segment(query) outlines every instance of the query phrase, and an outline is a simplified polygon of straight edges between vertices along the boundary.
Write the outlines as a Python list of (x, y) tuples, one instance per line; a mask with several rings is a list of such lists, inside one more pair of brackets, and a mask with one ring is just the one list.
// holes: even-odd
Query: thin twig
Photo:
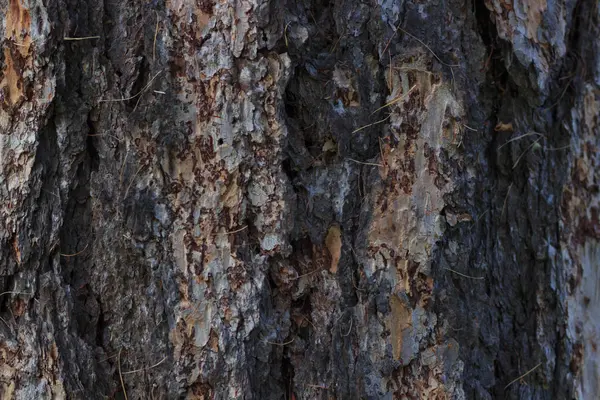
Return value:
[(383, 109), (388, 107), (406, 98), (406, 96), (410, 95), (412, 91), (416, 88), (416, 84), (410, 88), (408, 92), (399, 96), (372, 112), (371, 115), (372, 115)]
[(549, 151), (559, 151), (567, 149), (573, 147), (570, 145), (571, 144), (560, 147), (552, 148), (547, 148), (549, 147), (544, 148), (544, 150)]
[(117, 354), (115, 354), (113, 355), (99, 361), (99, 362), (103, 363), (101, 362), (106, 362), (111, 359), (115, 358), (119, 355)]
[(149, 367), (145, 368), (145, 367), (130, 371), (124, 372), (121, 374), (124, 375), (131, 374), (143, 371), (152, 369), (162, 364), (168, 357), (169, 356), (165, 356), (162, 360), (155, 364)]
[(41, 189), (45, 192), (49, 194), (50, 194), (58, 199), (60, 199), (60, 196), (55, 193), (45, 189)]
[(348, 332), (344, 335), (343, 333), (342, 336), (345, 337), (349, 336), (350, 333), (352, 328), (353, 323), (353, 319), (351, 316), (351, 320), (350, 325)]
[(298, 275), (294, 278), (291, 280), (297, 280), (303, 277), (305, 277), (314, 274), (323, 270), (323, 268), (319, 268), (317, 269), (312, 271), (301, 275)]
[(78, 41), (94, 39), (98, 39), (101, 37), (99, 36), (88, 36), (86, 37), (64, 37), (63, 40), (68, 41)]
[(490, 53), (484, 64), (484, 65), (480, 70), (480, 72), (487, 71), (491, 59), (494, 51), (494, 47), (492, 44), (491, 48)]
[(360, 289), (356, 284), (354, 280), (355, 279), (352, 279), (352, 283), (355, 290), (359, 292), (367, 292), (367, 290), (365, 289)]
[(437, 54), (426, 44), (423, 41), (412, 34), (408, 32), (399, 26), (398, 27), (399, 31), (400, 30), (411, 37), (415, 40), (416, 40), (429, 50), (431, 53), (441, 64), (446, 66), (450, 68), (451, 73), (453, 86), (455, 85), (455, 77), (453, 67), (457, 67), (460, 65), (458, 64), (450, 64), (443, 62)]
[(316, 330), (316, 328), (314, 324), (306, 317), (303, 317), (303, 319), (307, 321), (313, 328), (314, 329)]
[(443, 62), (431, 48), (420, 39), (402, 28), (398, 25), (398, 29), (402, 31), (404, 33), (416, 40), (428, 49), (438, 61), (442, 64), (451, 68), (460, 66), (458, 65), (460, 64), (450, 64)]
[(367, 128), (384, 122), (390, 118), (391, 116), (391, 112), (387, 117), (383, 119), (370, 124), (365, 125), (358, 128), (353, 131), (352, 134), (353, 134)]
[(475, 222), (475, 223), (479, 222), (480, 219), (489, 212), (489, 209), (487, 209), (478, 216), (476, 221)]
[(565, 86), (557, 100), (551, 105), (545, 108), (542, 108), (543, 112), (551, 109), (560, 103), (561, 100), (570, 86), (576, 74), (574, 74), (568, 77), (569, 81)]
[(284, 346), (290, 344), (294, 341), (294, 337), (293, 339), (287, 342), (281, 343), (266, 341), (265, 342), (269, 344), (281, 346)]
[(536, 145), (542, 138), (543, 137), (540, 137), (531, 144), (518, 158), (513, 166), (513, 169), (515, 169), (522, 158), (522, 157), (526, 155), (530, 149)]
[(342, 37), (341, 35), (340, 35), (332, 47), (329, 52), (332, 53), (334, 52), (336, 48)]
[(449, 324), (449, 328), (456, 332), (459, 332), (465, 330), (465, 328), (458, 328), (460, 329), (455, 328), (450, 325)]
[(324, 390), (329, 390), (327, 386), (323, 385), (307, 384), (305, 384), (305, 386), (312, 387), (312, 388), (316, 388)]
[(385, 167), (381, 164), (375, 163), (363, 162), (356, 160), (355, 160), (351, 158), (345, 158), (348, 160), (359, 164), (366, 165), (376, 166), (381, 167)]
[(394, 67), (395, 70), (402, 71), (415, 71), (429, 75), (434, 75), (434, 73), (430, 71), (412, 66), (404, 66), (400, 67)]
[(233, 231), (224, 232), (220, 233), (219, 232), (214, 234), (215, 236), (222, 235), (227, 235), (237, 233), (242, 231), (248, 228), (248, 226), (246, 225), (242, 227)]
[(139, 92), (134, 95), (127, 98), (115, 99), (100, 99), (99, 102), (117, 102), (128, 101), (136, 98), (145, 92), (150, 86), (157, 76), (163, 72), (164, 71), (159, 71), (159, 72), (155, 74), (152, 78)]
[(134, 175), (130, 183), (127, 188), (123, 197), (125, 200), (127, 197), (128, 193), (136, 178), (139, 173), (146, 165), (145, 164), (141, 166), (140, 166)]
[(157, 11), (155, 11), (156, 15), (156, 24), (154, 37), (153, 46), (153, 61), (155, 60), (156, 46), (158, 32), (159, 26), (159, 16)]
[(34, 295), (34, 293), (23, 292), (13, 291), (7, 291), (0, 293), (0, 297), (1, 296), (8, 294), (25, 295)]
[(75, 253), (69, 254), (60, 253), (60, 256), (65, 257), (73, 257), (79, 255), (84, 252), (87, 248), (89, 244), (89, 243), (80, 251)]
[(478, 215), (475, 221), (474, 220), (470, 228), (471, 230), (483, 217), (484, 216), (489, 212), (489, 209), (484, 210), (479, 216)]
[(504, 390), (505, 390), (514, 383), (522, 379), (531, 373), (543, 364), (540, 362), (534, 367), (528, 371), (524, 374), (515, 379), (505, 386)]
[(508, 188), (507, 192), (503, 206), (501, 216), (501, 220), (503, 217), (507, 202), (513, 183), (511, 183)]
[(118, 136), (107, 133), (101, 133), (99, 134), (89, 134), (86, 136), (91, 137), (101, 137), (106, 136), (111, 137), (115, 139), (120, 142), (124, 141), (122, 140), (124, 139), (120, 139)]
[(396, 35), (398, 31), (398, 29), (402, 21), (401, 20), (398, 24), (398, 26), (396, 26), (394, 31), (392, 35), (386, 44), (386, 45), (383, 50), (381, 54), (384, 54), (391, 43), (391, 42)]
[(128, 148), (121, 167), (119, 183), (119, 189), (120, 189), (123, 183), (124, 174), (127, 160), (129, 154), (129, 150)]
[(432, 212), (431, 207), (431, 195), (429, 191), (427, 191), (426, 194), (425, 202), (424, 207), (424, 214), (427, 216), (431, 215)]
[(530, 136), (540, 136), (544, 138), (546, 137), (542, 134), (537, 132), (528, 132), (528, 133), (518, 136), (507, 141), (505, 143), (498, 147), (498, 150), (502, 149), (505, 146), (514, 141)]
[(136, 103), (132, 111), (132, 113), (136, 113), (134, 112), (136, 111), (139, 104), (142, 98), (142, 96), (139, 96), (137, 99)]
[(120, 349), (117, 357), (118, 361), (118, 368), (119, 376), (125, 400), (128, 400), (128, 398), (126, 390), (124, 383), (123, 376), (121, 370), (121, 366), (120, 359), (121, 349)]
[(452, 269), (448, 268), (443, 268), (445, 269), (460, 276), (471, 279), (480, 280), (482, 280), (486, 278), (484, 277), (479, 277), (471, 276), (464, 274)]
[(289, 21), (286, 25), (284, 29), (284, 37), (286, 48), (289, 47), (288, 44), (288, 40), (287, 33), (288, 27), (291, 23), (293, 21)]
[(388, 51), (389, 59), (389, 81), (390, 93), (393, 86), (393, 82), (392, 65), (392, 60), (391, 53), (392, 52)]
[(466, 128), (472, 131), (477, 132), (478, 132), (478, 130), (467, 125), (463, 123), (462, 125)]

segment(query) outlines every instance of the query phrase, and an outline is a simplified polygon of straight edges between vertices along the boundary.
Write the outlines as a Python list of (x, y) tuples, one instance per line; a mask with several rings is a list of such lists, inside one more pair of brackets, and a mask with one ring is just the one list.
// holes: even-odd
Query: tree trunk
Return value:
[(208, 0), (182, 1), (2, 0), (3, 49), (0, 71), (0, 399), (19, 399), (596, 399), (600, 392), (600, 367), (596, 360), (600, 312), (600, 152), (600, 9), (596, 0), (429, 0)]

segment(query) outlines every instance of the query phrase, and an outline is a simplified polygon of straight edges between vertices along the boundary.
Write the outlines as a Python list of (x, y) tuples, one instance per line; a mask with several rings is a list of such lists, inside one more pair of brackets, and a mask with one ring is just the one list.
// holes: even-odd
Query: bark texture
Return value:
[(600, 8), (596, 0), (100, 0), (0, 0), (3, 51), (0, 59), (0, 399), (18, 399), (596, 399), (600, 392), (597, 352), (600, 312)]

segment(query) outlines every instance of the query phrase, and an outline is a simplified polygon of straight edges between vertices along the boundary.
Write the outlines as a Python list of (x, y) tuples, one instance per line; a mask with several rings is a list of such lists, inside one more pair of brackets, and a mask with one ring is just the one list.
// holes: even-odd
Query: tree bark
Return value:
[(446, 1), (386, 0), (154, 0), (150, 1), (3, 0), (0, 5), (4, 33), (0, 72), (0, 399), (19, 399), (596, 399), (599, 393), (600, 368), (596, 362), (600, 312), (600, 187), (600, 9), (596, 0), (450, 0)]

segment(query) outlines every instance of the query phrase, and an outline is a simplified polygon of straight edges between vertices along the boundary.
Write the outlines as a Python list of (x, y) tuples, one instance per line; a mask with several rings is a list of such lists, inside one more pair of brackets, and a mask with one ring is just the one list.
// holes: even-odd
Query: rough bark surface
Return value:
[(0, 61), (0, 399), (124, 398), (133, 399), (596, 399), (600, 391), (600, 367), (596, 361), (600, 313), (600, 151), (600, 8), (596, 0), (193, 0), (0, 0), (3, 50)]

